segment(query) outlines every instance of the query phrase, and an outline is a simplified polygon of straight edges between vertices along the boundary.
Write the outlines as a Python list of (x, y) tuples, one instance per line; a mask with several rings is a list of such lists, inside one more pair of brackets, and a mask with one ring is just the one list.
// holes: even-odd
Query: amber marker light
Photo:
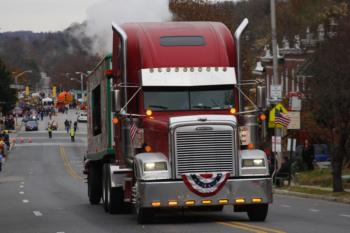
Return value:
[(255, 148), (253, 147), (255, 147), (253, 143), (249, 143), (247, 146), (248, 149), (251, 150)]
[(151, 109), (147, 109), (146, 112), (146, 116), (151, 117), (153, 113)]
[(152, 147), (148, 145), (146, 146), (144, 147), (146, 148), (144, 148), (146, 152), (151, 152), (152, 151)]
[(228, 204), (228, 200), (226, 199), (220, 199), (219, 202), (219, 204)]
[(171, 206), (177, 206), (178, 205), (178, 201), (172, 200), (170, 201), (168, 201), (168, 205)]
[(158, 207), (162, 204), (158, 201), (154, 201), (150, 204), (154, 207)]
[(202, 204), (206, 204), (207, 205), (212, 203), (212, 201), (210, 200), (202, 200)]
[(184, 202), (186, 203), (185, 204), (189, 206), (192, 205), (196, 204), (195, 203), (195, 201), (193, 200), (188, 200)]
[(117, 125), (119, 123), (119, 119), (115, 117), (114, 117), (112, 121), (114, 125)]
[(252, 202), (255, 203), (261, 203), (262, 202), (262, 198), (252, 198)]
[(236, 108), (231, 108), (230, 110), (230, 114), (236, 114), (237, 112)]
[(245, 199), (243, 198), (239, 198), (235, 199), (235, 201), (236, 204), (241, 204), (245, 203)]
[(262, 113), (262, 115), (261, 113), (259, 117), (260, 121), (265, 121), (266, 119), (266, 115)]

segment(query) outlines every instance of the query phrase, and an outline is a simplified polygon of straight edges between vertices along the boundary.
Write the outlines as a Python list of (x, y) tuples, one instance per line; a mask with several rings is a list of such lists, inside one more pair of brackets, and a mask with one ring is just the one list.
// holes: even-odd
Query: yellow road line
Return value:
[(64, 166), (68, 174), (75, 179), (80, 180), (84, 180), (82, 179), (84, 178), (79, 175), (77, 173), (72, 167), (70, 163), (66, 154), (63, 146), (60, 146), (60, 156), (64, 163)]
[(264, 227), (250, 224), (243, 223), (235, 221), (233, 223), (237, 224), (238, 225), (252, 228), (265, 231), (276, 233), (287, 233), (284, 231), (268, 227)]
[(237, 228), (238, 229), (247, 231), (257, 233), (268, 233), (268, 231), (264, 231), (256, 229), (246, 227), (238, 225), (239, 224), (235, 224), (235, 222), (216, 222), (219, 224), (234, 228)]

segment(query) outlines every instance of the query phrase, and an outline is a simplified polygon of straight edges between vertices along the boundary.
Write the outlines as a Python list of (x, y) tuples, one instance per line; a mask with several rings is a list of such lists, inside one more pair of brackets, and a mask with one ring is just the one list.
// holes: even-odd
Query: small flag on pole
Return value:
[(285, 126), (283, 127), (287, 127), (291, 121), (291, 120), (287, 113), (283, 113), (276, 109), (275, 114), (275, 124), (279, 124)]
[(135, 123), (133, 121), (130, 128), (130, 134), (132, 142), (133, 141), (137, 132), (138, 129)]

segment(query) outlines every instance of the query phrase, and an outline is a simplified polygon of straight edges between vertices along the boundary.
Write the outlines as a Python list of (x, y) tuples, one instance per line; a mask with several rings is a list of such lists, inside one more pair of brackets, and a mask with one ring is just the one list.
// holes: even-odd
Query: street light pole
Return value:
[(18, 78), (26, 73), (32, 73), (32, 70), (27, 70), (25, 71), (24, 71), (18, 74), (14, 77), (15, 81), (15, 84), (18, 85)]
[[(272, 39), (273, 59), (273, 75), (272, 84), (275, 85), (279, 85), (278, 73), (277, 42), (276, 21), (276, 9), (275, 0), (271, 0), (270, 2), (271, 12), (271, 29)], [(273, 176), (274, 175), (275, 175), (277, 171), (281, 168), (282, 158), (282, 152), (277, 152), (276, 149), (277, 137), (282, 138), (282, 130), (281, 128), (277, 128), (275, 123), (274, 132), (275, 139), (274, 144), (276, 158), (275, 159), (275, 167)], [(276, 105), (278, 101), (279, 100), (274, 100)]]
[(80, 74), (81, 89), (82, 102), (84, 102), (85, 96), (84, 97), (84, 92), (83, 79), (85, 75), (87, 78), (88, 74), (87, 73), (81, 72), (76, 72), (76, 74)]
[(81, 88), (82, 102), (84, 102), (84, 94), (83, 79), (83, 73), (80, 73), (81, 84)]
[(278, 85), (279, 84), (278, 75), (278, 69), (277, 50), (277, 44), (276, 21), (276, 13), (275, 0), (271, 0), (270, 6), (271, 4), (271, 26), (272, 40), (273, 58), (273, 83), (274, 85)]

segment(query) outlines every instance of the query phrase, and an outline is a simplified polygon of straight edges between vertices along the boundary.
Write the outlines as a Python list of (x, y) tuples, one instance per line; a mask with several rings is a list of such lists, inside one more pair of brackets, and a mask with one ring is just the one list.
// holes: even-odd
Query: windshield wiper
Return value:
[(205, 109), (210, 109), (213, 107), (209, 106), (200, 104), (201, 105), (196, 105), (192, 106), (192, 108)]
[(156, 108), (166, 110), (168, 109), (168, 107), (159, 105), (150, 105), (147, 107), (152, 108)]

